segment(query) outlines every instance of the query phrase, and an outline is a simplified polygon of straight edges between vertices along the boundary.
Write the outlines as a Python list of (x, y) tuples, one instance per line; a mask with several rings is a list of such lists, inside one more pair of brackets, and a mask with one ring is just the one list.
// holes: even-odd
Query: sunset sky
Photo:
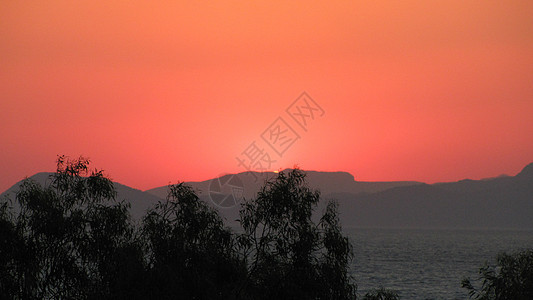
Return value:
[[(246, 168), (237, 161), (252, 144), (271, 156), (270, 171), (297, 165), (304, 169), (351, 172), (358, 181), (411, 180), (430, 182), (475, 179), (519, 172), (525, 165), (533, 161), (533, 1), (446, 1), (189, 1), (0, 1), (0, 193), (24, 177), (42, 171), (53, 171), (57, 154), (89, 157), (97, 168), (103, 168), (113, 180), (143, 190), (179, 181), (205, 180), (226, 173), (243, 172)], [(305, 91), (318, 108), (303, 128), (287, 113), (287, 109)], [(292, 143), (286, 136), (283, 154), (277, 154), (264, 138), (275, 123), (289, 126), (300, 137)]]

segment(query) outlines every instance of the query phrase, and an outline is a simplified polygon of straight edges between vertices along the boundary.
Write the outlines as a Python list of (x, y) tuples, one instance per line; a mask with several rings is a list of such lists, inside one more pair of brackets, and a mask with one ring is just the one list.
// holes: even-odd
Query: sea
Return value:
[(351, 271), (358, 287), (358, 295), (362, 296), (371, 289), (382, 287), (396, 291), (402, 299), (468, 299), (467, 290), (461, 287), (461, 280), (466, 277), (473, 279), (479, 278), (479, 270), (485, 263), (494, 264), (499, 253), (504, 252), (512, 252), (533, 248), (533, 230), (475, 230), (413, 229), (377, 229), (345, 228), (344, 231), (353, 244), (355, 256), (351, 266)]

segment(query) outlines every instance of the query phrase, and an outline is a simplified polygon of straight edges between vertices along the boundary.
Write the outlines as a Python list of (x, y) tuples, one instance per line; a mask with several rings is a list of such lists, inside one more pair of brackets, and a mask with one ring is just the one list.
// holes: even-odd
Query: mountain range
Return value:
[[(311, 188), (320, 190), (323, 200), (318, 209), (323, 209), (327, 200), (334, 200), (338, 202), (341, 221), (344, 227), (393, 228), (448, 228), (503, 229), (533, 229), (533, 162), (514, 176), (501, 176), (479, 180), (462, 180), (455, 182), (428, 184), (411, 181), (383, 182), (368, 182), (356, 181), (349, 172), (328, 172), (306, 171), (308, 184)], [(237, 174), (228, 174), (212, 179), (199, 182), (185, 182), (196, 190), (201, 200), (205, 201), (217, 209), (231, 226), (238, 218), (239, 202), (252, 198), (266, 181), (278, 175), (274, 172), (245, 172)], [(119, 200), (124, 200), (131, 203), (131, 212), (134, 219), (140, 219), (147, 209), (165, 198), (168, 192), (168, 185), (142, 191), (115, 182)], [(37, 173), (29, 178), (45, 185), (51, 173)], [(20, 183), (17, 183), (0, 196), (13, 198)]]

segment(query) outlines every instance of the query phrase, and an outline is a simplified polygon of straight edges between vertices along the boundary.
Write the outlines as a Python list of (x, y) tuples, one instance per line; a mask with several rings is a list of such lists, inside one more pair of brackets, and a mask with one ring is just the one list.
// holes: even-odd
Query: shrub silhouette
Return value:
[(484, 300), (520, 300), (533, 299), (533, 250), (527, 250), (511, 254), (503, 253), (498, 255), (496, 267), (487, 264), (479, 269), (481, 285), (480, 289), (474, 286), (469, 278), (463, 279), (462, 286), (468, 290), (470, 298)]
[(398, 293), (392, 290), (390, 290), (386, 289), (382, 287), (378, 289), (374, 289), (368, 292), (364, 295), (363, 300), (399, 300), (400, 298)]
[(0, 201), (0, 298), (13, 299), (269, 299), (355, 299), (356, 288), (347, 270), (353, 256), (352, 247), (347, 238), (341, 234), (336, 203), (329, 203), (324, 213), (317, 222), (313, 222), (313, 214), (321, 195), (307, 186), (304, 172), (297, 170), (285, 173), (266, 183), (255, 199), (244, 202), (240, 214), (241, 229), (236, 233), (227, 228), (217, 212), (199, 199), (192, 188), (182, 183), (170, 186), (169, 196), (149, 210), (140, 223), (133, 222), (129, 214), (129, 205), (117, 201), (113, 183), (101, 171), (89, 169), (89, 160), (82, 158), (73, 160), (60, 156), (57, 161), (57, 171), (50, 176), (50, 184), (42, 186), (28, 178), (21, 184), (14, 201), (5, 198)]

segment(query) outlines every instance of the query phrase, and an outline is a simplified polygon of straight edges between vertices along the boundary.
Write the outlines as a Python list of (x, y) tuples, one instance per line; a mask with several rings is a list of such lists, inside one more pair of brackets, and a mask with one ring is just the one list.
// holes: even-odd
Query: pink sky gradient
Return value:
[(392, 3), (379, 1), (323, 2), (295, 1), (228, 1), (183, 3), (171, 1), (156, 4), (148, 1), (44, 1), (36, 2), (2, 1), (0, 10), (0, 191), (37, 172), (54, 170), (56, 155), (86, 156), (117, 181), (143, 190), (181, 180), (205, 180), (227, 172), (243, 172), (235, 158), (279, 116), (287, 116), (284, 111), (304, 90), (325, 110), (324, 116), (313, 121), (295, 144), (271, 166), (272, 171), (298, 164), (303, 169), (351, 172), (357, 180), (414, 180), (430, 182), (489, 177), (505, 173), (513, 175), (533, 159), (533, 1), (444, 1), (440, 2), (404, 1)]

